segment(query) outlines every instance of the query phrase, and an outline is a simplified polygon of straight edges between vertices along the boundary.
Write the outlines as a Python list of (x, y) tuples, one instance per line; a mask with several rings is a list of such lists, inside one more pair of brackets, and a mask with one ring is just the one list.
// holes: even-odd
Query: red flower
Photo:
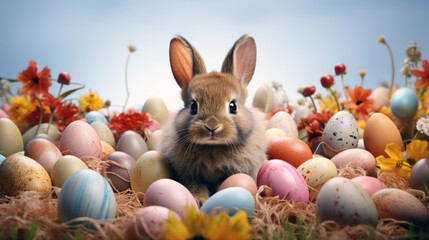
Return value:
[(314, 85), (310, 85), (306, 87), (305, 87), (303, 91), (304, 98), (305, 97), (312, 96), (315, 92), (316, 89)]
[(129, 130), (135, 131), (140, 134), (144, 138), (146, 138), (145, 130), (153, 124), (153, 120), (150, 114), (145, 112), (145, 113), (131, 108), (125, 112), (115, 114), (108, 125), (112, 131), (117, 141), (121, 135), (125, 132)]
[(327, 88), (331, 87), (334, 83), (334, 78), (329, 74), (324, 74), (321, 78), (321, 83), (323, 87)]
[(308, 144), (311, 148), (315, 140), (322, 137), (324, 128), (326, 124), (332, 116), (332, 113), (329, 111), (322, 111), (321, 113), (317, 113), (313, 114), (307, 116), (307, 118), (301, 118), (301, 122), (297, 125), (299, 130), (304, 129), (307, 131), (307, 138)]
[(66, 85), (69, 85), (71, 81), (71, 77), (70, 77), (69, 73), (65, 72), (61, 72), (59, 75), (58, 80), (58, 82)]
[(44, 94), (41, 98), (42, 103), (50, 107), (51, 112), (53, 112), (57, 106), (61, 106), (63, 98), (62, 97), (56, 98), (51, 94), (49, 92), (48, 94)]
[(412, 70), (412, 73), (418, 78), (415, 83), (415, 88), (420, 89), (426, 87), (424, 86), (429, 86), (429, 61), (427, 60), (422, 60), (422, 65), (424, 69), (416, 69)]
[(37, 95), (44, 94), (49, 94), (49, 88), (52, 84), (52, 80), (50, 78), (50, 69), (46, 66), (41, 72), (37, 73), (38, 67), (35, 61), (30, 61), (27, 69), (18, 74), (17, 79), (23, 83), (21, 86), (21, 92), (29, 96), (33, 97), (33, 94)]
[(67, 125), (74, 121), (78, 120), (82, 120), (86, 121), (87, 120), (82, 117), (77, 115), (80, 113), (80, 112), (78, 107), (70, 102), (63, 102), (62, 104), (57, 106), (55, 110), (56, 115), (57, 114), (58, 118), (56, 122), (57, 127), (60, 131), (64, 131)]
[(355, 88), (353, 89), (349, 88), (345, 91), (350, 100), (348, 101), (344, 101), (343, 104), (348, 108), (356, 111), (360, 119), (366, 122), (368, 120), (369, 116), (369, 112), (372, 110), (378, 110), (379, 108), (380, 107), (374, 104), (374, 100), (368, 98), (372, 91), (371, 89), (364, 89), (363, 87), (359, 86), (355, 86)]
[(344, 64), (342, 63), (338, 63), (335, 65), (335, 69), (336, 75), (346, 74), (346, 68)]

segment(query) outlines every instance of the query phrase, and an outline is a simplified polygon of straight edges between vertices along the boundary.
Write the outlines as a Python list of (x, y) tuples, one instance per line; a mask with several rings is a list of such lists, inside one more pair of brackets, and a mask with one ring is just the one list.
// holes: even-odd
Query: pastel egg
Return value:
[(7, 158), (5, 157), (1, 154), (0, 155), (0, 164)]
[(160, 141), (162, 133), (162, 130), (157, 130), (153, 132), (148, 136), (146, 143), (149, 151), (150, 150), (156, 150), (156, 147)]
[(265, 137), (267, 141), (268, 142), (269, 142), (275, 139), (282, 137), (286, 137), (287, 135), (285, 131), (279, 128), (269, 128), (271, 129), (267, 129), (265, 133)]
[(312, 158), (312, 152), (309, 146), (303, 141), (297, 138), (291, 137), (282, 137), (273, 140), (269, 142), (266, 150), (267, 158), (270, 159), (280, 159), (292, 165), (296, 168), (300, 166), (304, 162)]
[(348, 163), (353, 162), (357, 164), (359, 166), (366, 171), (367, 175), (369, 175), (373, 174), (376, 168), (376, 161), (374, 156), (369, 152), (365, 150), (356, 148), (357, 149), (348, 149), (341, 152), (331, 158), (331, 160), (335, 165), (337, 169), (339, 169), (346, 166)]
[(101, 140), (100, 142), (102, 149), (102, 153), (100, 158), (101, 160), (105, 160), (107, 159), (107, 155), (115, 151), (115, 149), (109, 144)]
[(186, 219), (187, 208), (194, 207), (198, 214), (199, 209), (195, 199), (188, 189), (181, 184), (176, 181), (169, 179), (161, 179), (152, 183), (149, 187), (145, 193), (144, 199), (143, 206), (162, 206), (170, 209), (178, 213), (182, 217), (180, 218)]
[(295, 122), (291, 116), (291, 115), (284, 111), (280, 111), (276, 113), (275, 113), (269, 121), (268, 124), (267, 128), (279, 128), (285, 131), (288, 136), (297, 138), (298, 136), (298, 130)]
[(7, 157), (17, 152), (25, 150), (24, 149), (24, 144), (22, 136), (20, 131), (13, 121), (7, 118), (1, 118), (0, 121), (0, 153), (6, 157)]
[(329, 220), (335, 221), (341, 224), (354, 225), (368, 223), (373, 225), (377, 224), (378, 220), (377, 210), (372, 200), (364, 189), (347, 178), (337, 177), (326, 182), (320, 190), (316, 200), (316, 214), (322, 221)]
[(310, 199), (314, 199), (317, 195), (319, 190), (323, 185), (325, 183), (329, 180), (337, 176), (337, 169), (332, 161), (326, 158), (322, 157), (315, 157), (300, 165), (297, 169), (301, 174), (304, 178), (307, 184), (310, 188)]
[[(41, 133), (44, 133), (48, 135), (55, 141), (59, 140), (60, 131), (58, 129), (55, 125), (47, 123), (42, 123), (40, 126), (38, 132), (37, 129), (37, 125), (34, 126), (25, 132), (22, 136), (25, 146), (32, 138)], [(37, 130), (37, 134), (36, 132)]]
[(309, 115), (313, 113), (311, 109), (306, 106), (300, 105), (296, 105), (298, 106), (294, 106), (295, 113), (294, 118), (295, 123), (298, 124), (301, 122), (301, 118), (305, 118)]
[(52, 186), (50, 177), (46, 170), (39, 163), (32, 159), (28, 157), (20, 155), (13, 155), (4, 160), (0, 165), (0, 187), (4, 190), (7, 195), (12, 196), (16, 196), (20, 194), (25, 191), (33, 191), (40, 192), (45, 198), (49, 196), (51, 192)]
[(127, 218), (125, 225), (125, 229), (126, 239), (134, 240), (138, 240), (146, 238), (155, 239), (161, 239), (166, 229), (166, 227), (163, 221), (167, 220), (171, 217), (179, 220), (180, 216), (173, 211), (167, 208), (160, 206), (147, 206), (149, 207), (140, 208)]
[(134, 131), (129, 130), (129, 131), (124, 132), (119, 139), (117, 143), (116, 149), (117, 151), (121, 151), (127, 153), (137, 160), (142, 154), (148, 151), (148, 148), (145, 141), (141, 135)]
[(55, 163), (58, 159), (62, 157), (62, 155), (56, 145), (49, 141), (44, 139), (39, 138), (33, 140), (29, 142), (25, 150), (25, 151), (24, 155), (33, 159), (39, 163), (45, 168), (48, 173), (49, 174), (50, 174)]
[(83, 121), (77, 120), (79, 121), (74, 121), (67, 126), (62, 134), (60, 141), (59, 148), (62, 153), (66, 155), (73, 155), (79, 158), (89, 156), (100, 158), (102, 153), (102, 148), (99, 137), (94, 129), (87, 123)]
[(415, 163), (411, 171), (410, 176), (410, 186), (414, 189), (425, 191), (425, 183), (428, 188), (429, 186), (429, 158), (423, 158), (425, 159), (421, 159)]
[(87, 113), (84, 118), (86, 119), (88, 124), (90, 124), (97, 121), (107, 124), (107, 120), (106, 118), (101, 112), (97, 111), (91, 111)]
[(363, 138), (364, 140), (365, 149), (370, 152), (371, 152), (374, 157), (379, 157), (377, 156), (384, 155), (385, 157), (389, 157), (385, 152), (386, 145), (390, 143), (395, 143), (403, 149), (402, 138), (400, 133), (394, 122), (390, 118), (385, 115), (381, 113), (374, 113), (368, 120), (365, 126)]
[(51, 172), (51, 178), (54, 186), (61, 187), (62, 187), (68, 178), (74, 173), (82, 169), (88, 169), (87, 165), (80, 159), (72, 155), (65, 155), (57, 160), (55, 163)]
[(55, 143), (54, 139), (50, 136), (44, 133), (40, 133), (38, 134), (31, 139), (25, 144), (24, 149), (28, 146), (28, 143), (35, 139), (44, 139), (54, 144), (55, 144)]
[(116, 144), (114, 136), (112, 132), (108, 126), (104, 123), (99, 121), (95, 121), (90, 124), (91, 127), (95, 130), (101, 141), (103, 141), (107, 143), (113, 147), (115, 147)]
[(89, 169), (83, 169), (76, 172), (67, 179), (62, 188), (58, 198), (58, 215), (61, 222), (66, 222), (75, 218), (82, 217), (86, 217), (103, 220), (112, 219), (116, 216), (116, 201), (115, 196), (110, 186), (103, 176), (102, 177), (99, 173)]
[(243, 188), (239, 187), (230, 187), (217, 192), (208, 199), (203, 205), (200, 210), (206, 213), (212, 212), (212, 210), (217, 209), (217, 211), (222, 211), (222, 210), (226, 211), (229, 216), (234, 216), (238, 209), (242, 210), (246, 212), (248, 216), (253, 216), (255, 208), (255, 203), (254, 196), (247, 190)]
[(0, 108), (0, 118), (5, 118), (10, 119), (10, 117), (4, 110)]
[(357, 184), (361, 187), (367, 192), (370, 197), (376, 192), (387, 187), (386, 185), (376, 178), (368, 176), (361, 176), (351, 179), (351, 181)]
[(294, 200), (298, 202), (303, 202), (307, 203), (309, 199), (309, 192), (307, 184), (305, 180), (302, 175), (298, 172), (296, 168), (290, 164), (284, 161), (280, 160), (270, 160), (263, 165), (258, 172), (257, 179), (257, 187), (265, 185), (271, 188), (273, 196), (279, 196), (279, 198), (291, 201)]
[(381, 107), (385, 106), (389, 106), (390, 102), (389, 91), (387, 88), (383, 87), (378, 87), (374, 89), (368, 98), (374, 100), (374, 104)]
[(116, 151), (107, 155), (108, 162), (109, 166), (106, 170), (107, 177), (112, 181), (113, 189), (119, 192), (125, 191), (131, 187), (130, 181), (132, 169), (136, 162), (136, 160), (128, 154), (120, 151)]
[(256, 195), (257, 191), (257, 186), (253, 178), (246, 174), (242, 173), (238, 173), (232, 175), (223, 181), (223, 183), (218, 187), (218, 191), (231, 187), (241, 187), (247, 190), (254, 196)]
[(331, 118), (327, 123), (323, 131), (322, 140), (325, 144), (323, 146), (324, 154), (329, 158), (344, 150), (353, 148), (357, 148), (358, 144), (359, 137), (359, 133), (356, 120), (352, 114), (346, 111), (339, 111), (331, 117)]
[(145, 192), (152, 183), (159, 179), (172, 177), (170, 170), (165, 157), (161, 153), (157, 151), (152, 150), (145, 153), (138, 159), (136, 163), (132, 169), (131, 178), (131, 185), (132, 189), (136, 192)]
[(163, 125), (169, 117), (169, 113), (167, 107), (164, 102), (160, 97), (156, 96), (150, 96), (146, 101), (142, 109), (142, 112), (148, 112), (159, 124)]
[(419, 223), (429, 220), (428, 215), (428, 211), (422, 202), (408, 192), (399, 189), (391, 188), (387, 188), (378, 191), (373, 194), (372, 199), (376, 206), (381, 219), (386, 218), (393, 218), (397, 220), (413, 221)]
[(406, 87), (402, 87), (402, 88), (397, 89), (392, 95), (390, 99), (390, 105), (392, 112), (393, 115), (399, 118), (403, 119), (407, 118), (411, 118), (416, 114), (418, 106), (418, 99), (416, 94), (415, 91), (410, 88)]

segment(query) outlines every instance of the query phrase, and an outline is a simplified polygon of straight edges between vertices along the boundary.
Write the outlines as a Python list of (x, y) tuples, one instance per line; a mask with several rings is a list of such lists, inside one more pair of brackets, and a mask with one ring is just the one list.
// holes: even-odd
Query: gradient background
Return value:
[[(170, 38), (178, 34), (184, 36), (200, 53), (204, 60), (208, 71), (219, 70), (226, 54), (236, 40), (245, 33), (251, 33), (257, 41), (258, 56), (255, 74), (249, 85), (249, 106), (257, 87), (274, 80), (283, 84), (290, 100), (295, 101), (302, 97), (297, 92), (298, 88), (313, 84), (319, 93), (327, 94), (320, 84), (320, 77), (325, 73), (335, 74), (333, 65), (342, 61), (347, 67), (346, 84), (353, 86), (360, 83), (359, 69), (366, 69), (368, 73), (363, 87), (375, 89), (382, 81), (391, 82), (391, 64), (387, 48), (376, 41), (378, 36), (384, 35), (392, 48), (395, 59), (395, 82), (404, 85), (404, 78), (400, 73), (401, 64), (405, 57), (405, 49), (410, 41), (415, 41), (422, 48), (422, 59), (428, 59), (429, 35), (427, 24), (429, 20), (429, 1), (404, 1), (394, 0), (372, 1), (311, 1), (307, 0), (295, 1), (227, 1), (121, 1), (107, 0), (75, 1), (0, 1), (0, 77), (16, 78), (17, 74), (27, 67), (29, 60), (35, 60), (41, 68), (48, 65), (54, 78), (62, 71), (69, 72), (74, 82), (84, 83), (87, 87), (70, 97), (77, 98), (92, 89), (98, 93), (103, 100), (110, 99), (113, 105), (123, 105), (126, 94), (124, 79), (126, 58), (129, 44), (136, 46), (137, 50), (131, 57), (128, 75), (130, 98), (127, 106), (141, 106), (149, 96), (156, 95), (162, 97), (170, 109), (181, 108), (180, 90), (175, 82), (170, 69), (168, 51)], [(335, 76), (337, 89), (341, 91), (341, 79)], [(60, 85), (54, 82), (51, 91), (56, 94)], [(13, 89), (20, 85), (14, 82)]]

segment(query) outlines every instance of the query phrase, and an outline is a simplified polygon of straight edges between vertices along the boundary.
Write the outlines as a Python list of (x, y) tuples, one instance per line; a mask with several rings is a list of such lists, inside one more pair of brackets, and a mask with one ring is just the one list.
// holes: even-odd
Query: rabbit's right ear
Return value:
[(205, 65), (202, 59), (199, 54), (187, 40), (180, 36), (176, 36), (171, 39), (170, 43), (170, 47), (169, 51), (171, 68), (175, 79), (178, 85), (184, 90), (186, 89), (190, 81), (194, 76), (199, 74), (206, 73)]

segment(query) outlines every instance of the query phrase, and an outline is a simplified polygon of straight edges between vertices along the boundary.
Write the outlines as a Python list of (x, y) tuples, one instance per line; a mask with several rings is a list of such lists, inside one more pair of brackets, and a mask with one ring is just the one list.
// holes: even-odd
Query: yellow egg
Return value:
[(20, 131), (13, 121), (9, 119), (5, 118), (1, 118), (0, 121), (0, 152), (4, 157), (8, 157), (13, 154), (24, 150), (24, 146), (23, 139), (21, 135)]
[(113, 147), (115, 147), (115, 139), (112, 132), (108, 126), (104, 123), (99, 121), (95, 121), (90, 124), (94, 129), (98, 135), (100, 139), (101, 140), (107, 143)]
[(277, 139), (275, 138), (286, 137), (287, 135), (287, 134), (283, 129), (277, 128), (271, 128), (265, 131), (265, 137), (268, 143), (269, 142), (272, 140)]
[(25, 132), (22, 137), (23, 137), (24, 143), (25, 145), (35, 136), (40, 133), (46, 133), (47, 129), (48, 131), (48, 126), (49, 126), (49, 130), (47, 134), (48, 135), (56, 142), (59, 138), (60, 133), (56, 126), (52, 124), (50, 124), (50, 127), (48, 123), (47, 123), (42, 123), (37, 133), (36, 134), (37, 126), (37, 125), (34, 126)]
[(82, 169), (88, 169), (87, 165), (80, 159), (74, 156), (70, 155), (66, 155), (57, 160), (54, 165), (51, 174), (52, 181), (54, 186), (61, 187), (62, 187), (66, 180), (75, 172)]
[(146, 112), (150, 113), (153, 118), (161, 125), (163, 125), (169, 117), (169, 113), (167, 108), (164, 102), (160, 97), (156, 96), (152, 96), (147, 99), (142, 109), (142, 112)]
[(107, 155), (115, 151), (115, 149), (109, 144), (104, 141), (100, 141), (102, 147), (102, 151), (101, 158), (103, 160), (107, 160)]
[(141, 156), (137, 161), (134, 166), (132, 170), (131, 177), (131, 188), (136, 192), (146, 192), (147, 188), (154, 182), (159, 179), (166, 178), (171, 178), (170, 170), (165, 158), (160, 152), (154, 151), (148, 151)]
[(157, 130), (150, 134), (146, 142), (147, 146), (149, 150), (155, 150), (158, 143), (159, 143), (161, 134), (162, 134), (162, 130)]
[(41, 193), (44, 198), (48, 197), (50, 195), (52, 187), (51, 180), (47, 172), (44, 167), (34, 160), (28, 157), (19, 155), (15, 155), (9, 157), (3, 161), (0, 165), (0, 185), (7, 195), (12, 196), (16, 196), (20, 194), (25, 191), (36, 191)]

